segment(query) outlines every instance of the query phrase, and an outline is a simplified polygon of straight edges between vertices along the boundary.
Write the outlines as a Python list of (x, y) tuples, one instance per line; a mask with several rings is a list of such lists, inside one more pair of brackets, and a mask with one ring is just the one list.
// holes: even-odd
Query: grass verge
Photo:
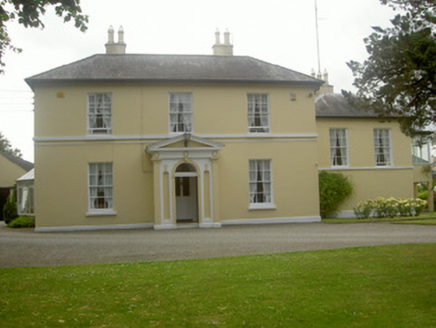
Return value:
[[(385, 222), (391, 222), (409, 224), (425, 224), (436, 225), (436, 212), (426, 212), (419, 215), (420, 216), (412, 217), (405, 217), (383, 218), (373, 218), (373, 217), (365, 219), (349, 218), (323, 218), (322, 221), (324, 223), (352, 223)], [(424, 222), (426, 223), (421, 223)]]
[(255, 327), (418, 327), (436, 326), (436, 244), (400, 245), (242, 257), (181, 261), (62, 267), (0, 269), (0, 321), (4, 327), (178, 327), (248, 326)]

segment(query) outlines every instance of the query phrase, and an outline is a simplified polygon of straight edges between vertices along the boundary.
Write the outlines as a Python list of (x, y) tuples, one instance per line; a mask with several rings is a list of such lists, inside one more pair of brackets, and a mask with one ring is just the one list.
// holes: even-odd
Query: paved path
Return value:
[(143, 230), (131, 230), (55, 233), (35, 233), (30, 229), (10, 229), (0, 224), (0, 267), (46, 266), (89, 264), (142, 261), (191, 259), (302, 251), (391, 244), (420, 243), (436, 243), (436, 226), (406, 225), (383, 223), (332, 224), (314, 223), (224, 227), (220, 229), (186, 229), (165, 231)]

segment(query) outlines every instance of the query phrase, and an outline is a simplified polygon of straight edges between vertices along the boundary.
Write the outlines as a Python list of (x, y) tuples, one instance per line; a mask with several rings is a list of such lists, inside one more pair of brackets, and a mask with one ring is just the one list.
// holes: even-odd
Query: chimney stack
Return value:
[(230, 42), (230, 34), (228, 30), (224, 33), (224, 44), (221, 44), (220, 39), (220, 33), (218, 29), (215, 33), (215, 45), (211, 48), (213, 48), (213, 55), (218, 56), (233, 56), (233, 46)]
[(122, 26), (121, 25), (118, 31), (118, 41), (116, 44), (114, 41), (114, 30), (112, 26), (110, 26), (108, 32), (108, 41), (105, 46), (106, 48), (106, 54), (125, 54), (126, 46), (124, 42), (124, 31)]

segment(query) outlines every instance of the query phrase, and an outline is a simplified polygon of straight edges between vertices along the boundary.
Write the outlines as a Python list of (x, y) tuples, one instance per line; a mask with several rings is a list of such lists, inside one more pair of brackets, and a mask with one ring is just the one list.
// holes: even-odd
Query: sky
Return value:
[[(123, 26), (127, 53), (164, 54), (211, 54), (217, 29), (230, 32), (235, 55), (250, 56), (309, 75), (312, 70), (318, 71), (315, 7), (315, 0), (166, 0), (122, 0), (81, 0), (82, 11), (89, 16), (88, 30), (84, 33), (75, 28), (72, 23), (64, 23), (50, 8), (42, 19), (45, 25), (44, 29), (27, 29), (16, 22), (8, 23), (7, 26), (13, 45), (24, 50), (20, 54), (9, 52), (3, 57), (6, 64), (4, 75), (0, 75), (0, 131), (11, 141), (13, 148), (21, 149), (24, 159), (34, 162), (33, 93), (23, 79), (46, 71), (105, 51), (104, 45), (107, 41), (107, 30), (111, 24), (117, 32), (119, 26)], [(373, 26), (388, 26), (395, 13), (391, 9), (380, 4), (380, 0), (317, 0), (321, 72), (327, 69), (330, 84), (334, 85), (335, 91), (352, 90), (353, 76), (346, 63), (352, 60), (363, 62), (367, 57), (363, 39), (371, 34)]]

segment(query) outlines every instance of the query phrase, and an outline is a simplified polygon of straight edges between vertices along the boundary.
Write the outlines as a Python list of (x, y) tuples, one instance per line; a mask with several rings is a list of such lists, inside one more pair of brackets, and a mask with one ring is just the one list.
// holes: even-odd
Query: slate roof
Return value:
[(5, 157), (7, 159), (23, 169), (27, 172), (33, 169), (34, 168), (34, 164), (32, 163), (15, 156), (8, 154), (4, 153), (0, 153), (0, 155)]
[(345, 97), (341, 94), (327, 93), (328, 94), (323, 94), (317, 97), (315, 101), (316, 117), (321, 118), (378, 118), (378, 116), (375, 112), (371, 111), (367, 111), (363, 109), (354, 107), (350, 105)]
[(197, 82), (204, 83), (209, 82), (246, 83), (300, 84), (312, 85), (316, 88), (325, 82), (304, 74), (276, 65), (271, 64), (248, 56), (218, 56), (196, 55), (158, 55), (128, 54), (118, 55), (98, 54), (73, 63), (59, 67), (43, 73), (27, 78), (26, 82), (32, 87), (38, 83), (53, 82), (130, 82)]

